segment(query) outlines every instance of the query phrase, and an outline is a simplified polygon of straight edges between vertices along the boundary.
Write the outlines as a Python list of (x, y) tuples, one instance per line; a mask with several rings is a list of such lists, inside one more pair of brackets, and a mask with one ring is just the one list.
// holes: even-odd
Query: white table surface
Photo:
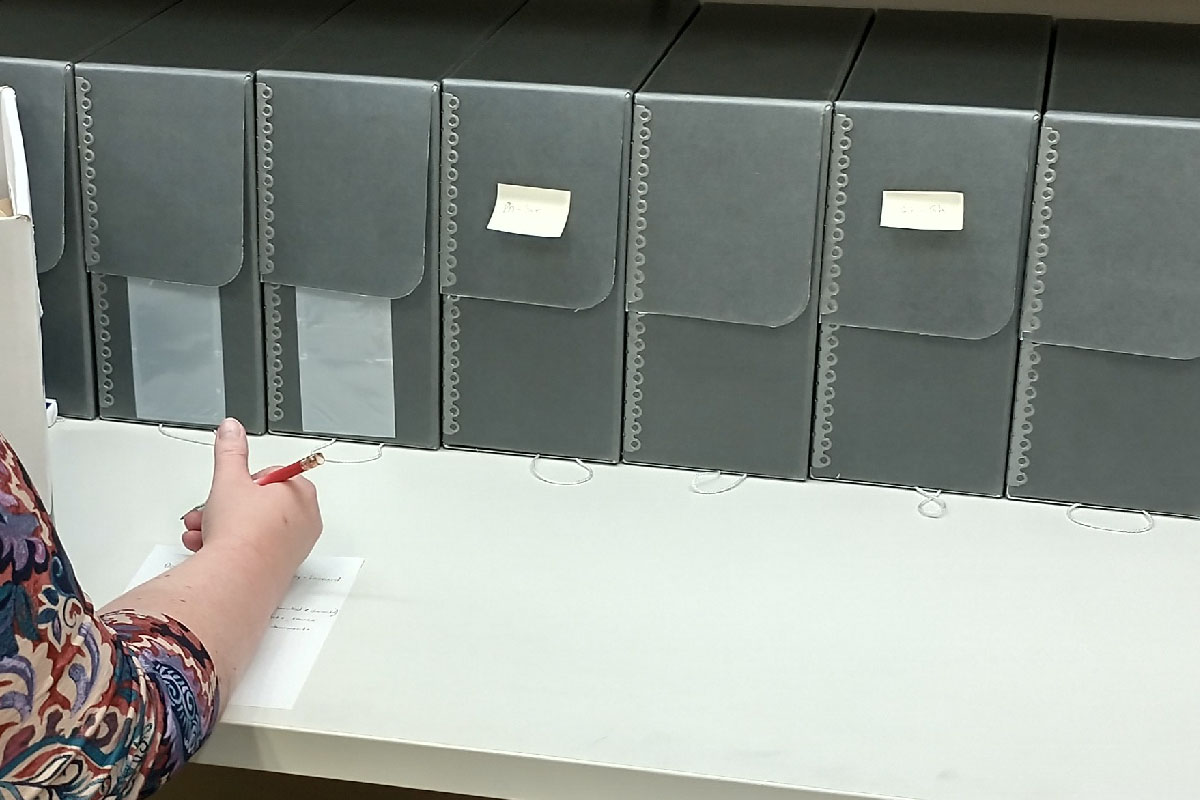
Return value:
[[(563, 489), (534, 481), (525, 458), (472, 453), (388, 450), (379, 462), (354, 466), (328, 465), (315, 473), (327, 524), (317, 553), (365, 557), (366, 564), (295, 709), (289, 711), (234, 708), (201, 755), (210, 763), (522, 800), (788, 800), (858, 794), (931, 800), (1195, 798), (1200, 795), (1200, 523), (1162, 518), (1149, 536), (1116, 536), (1068, 523), (1062, 508), (954, 496), (944, 520), (920, 518), (912, 492), (843, 485), (752, 480), (727, 495), (690, 495), (688, 472), (602, 466), (588, 485)], [(118, 594), (154, 544), (177, 542), (180, 514), (206, 496), (211, 451), (161, 437), (153, 427), (63, 420), (51, 430), (56, 513), (62, 536), (83, 585), (99, 603)], [(252, 441), (252, 466), (289, 462), (313, 447), (309, 440), (268, 437)], [(372, 448), (338, 444), (334, 456), (359, 458)]]

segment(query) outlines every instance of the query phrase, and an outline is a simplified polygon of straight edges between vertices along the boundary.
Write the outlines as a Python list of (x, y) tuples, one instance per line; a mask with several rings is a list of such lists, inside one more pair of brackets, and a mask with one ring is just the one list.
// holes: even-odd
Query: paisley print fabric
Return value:
[(51, 521), (10, 445), (0, 436), (0, 758), (0, 798), (51, 798), (65, 800), (146, 797), (198, 750), (215, 724), (219, 707), (216, 677), (211, 659), (200, 641), (177, 621), (125, 612), (97, 615), (79, 585)]

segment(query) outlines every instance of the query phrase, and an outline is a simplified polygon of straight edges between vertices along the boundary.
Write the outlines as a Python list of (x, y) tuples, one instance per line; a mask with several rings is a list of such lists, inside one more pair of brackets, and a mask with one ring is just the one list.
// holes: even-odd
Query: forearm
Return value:
[(122, 610), (174, 619), (186, 627), (201, 641), (213, 660), (223, 700), (229, 699), (249, 664), (273, 613), (291, 584), (295, 566), (286, 558), (272, 558), (252, 547), (227, 544), (221, 547), (208, 545), (179, 566), (119, 597), (104, 608), (101, 613)]

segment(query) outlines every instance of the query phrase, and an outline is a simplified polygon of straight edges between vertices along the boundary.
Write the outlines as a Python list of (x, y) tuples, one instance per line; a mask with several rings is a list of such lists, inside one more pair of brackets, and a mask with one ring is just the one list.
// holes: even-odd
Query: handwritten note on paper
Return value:
[(899, 191), (884, 191), (880, 223), (882, 227), (934, 231), (960, 231), (964, 229), (964, 194), (958, 192)]
[[(289, 591), (274, 613), (256, 656), (230, 701), (232, 705), (287, 709), (293, 708), (363, 564), (363, 559), (343, 557), (310, 557), (298, 570)], [(191, 555), (180, 547), (157, 545), (128, 584), (131, 589), (182, 563)]]
[(497, 195), (495, 205), (487, 227), (490, 230), (543, 238), (559, 238), (563, 234), (570, 210), (571, 195), (570, 191), (506, 184), (497, 184)]

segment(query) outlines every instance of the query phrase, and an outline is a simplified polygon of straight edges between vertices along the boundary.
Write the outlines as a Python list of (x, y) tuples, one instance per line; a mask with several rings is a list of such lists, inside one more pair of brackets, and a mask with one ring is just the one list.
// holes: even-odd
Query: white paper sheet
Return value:
[(562, 236), (569, 216), (571, 196), (570, 191), (506, 184), (497, 184), (497, 198), (487, 228), (491, 230), (542, 238), (558, 238)]
[[(285, 709), (293, 708), (363, 564), (363, 559), (344, 557), (310, 557), (298, 570), (291, 588), (273, 616), (256, 656), (230, 701), (232, 705)], [(191, 554), (180, 547), (157, 545), (128, 584), (130, 589), (153, 578), (185, 561)]]
[(962, 192), (926, 191), (884, 191), (880, 223), (882, 227), (934, 231), (960, 231), (964, 229), (964, 196)]

